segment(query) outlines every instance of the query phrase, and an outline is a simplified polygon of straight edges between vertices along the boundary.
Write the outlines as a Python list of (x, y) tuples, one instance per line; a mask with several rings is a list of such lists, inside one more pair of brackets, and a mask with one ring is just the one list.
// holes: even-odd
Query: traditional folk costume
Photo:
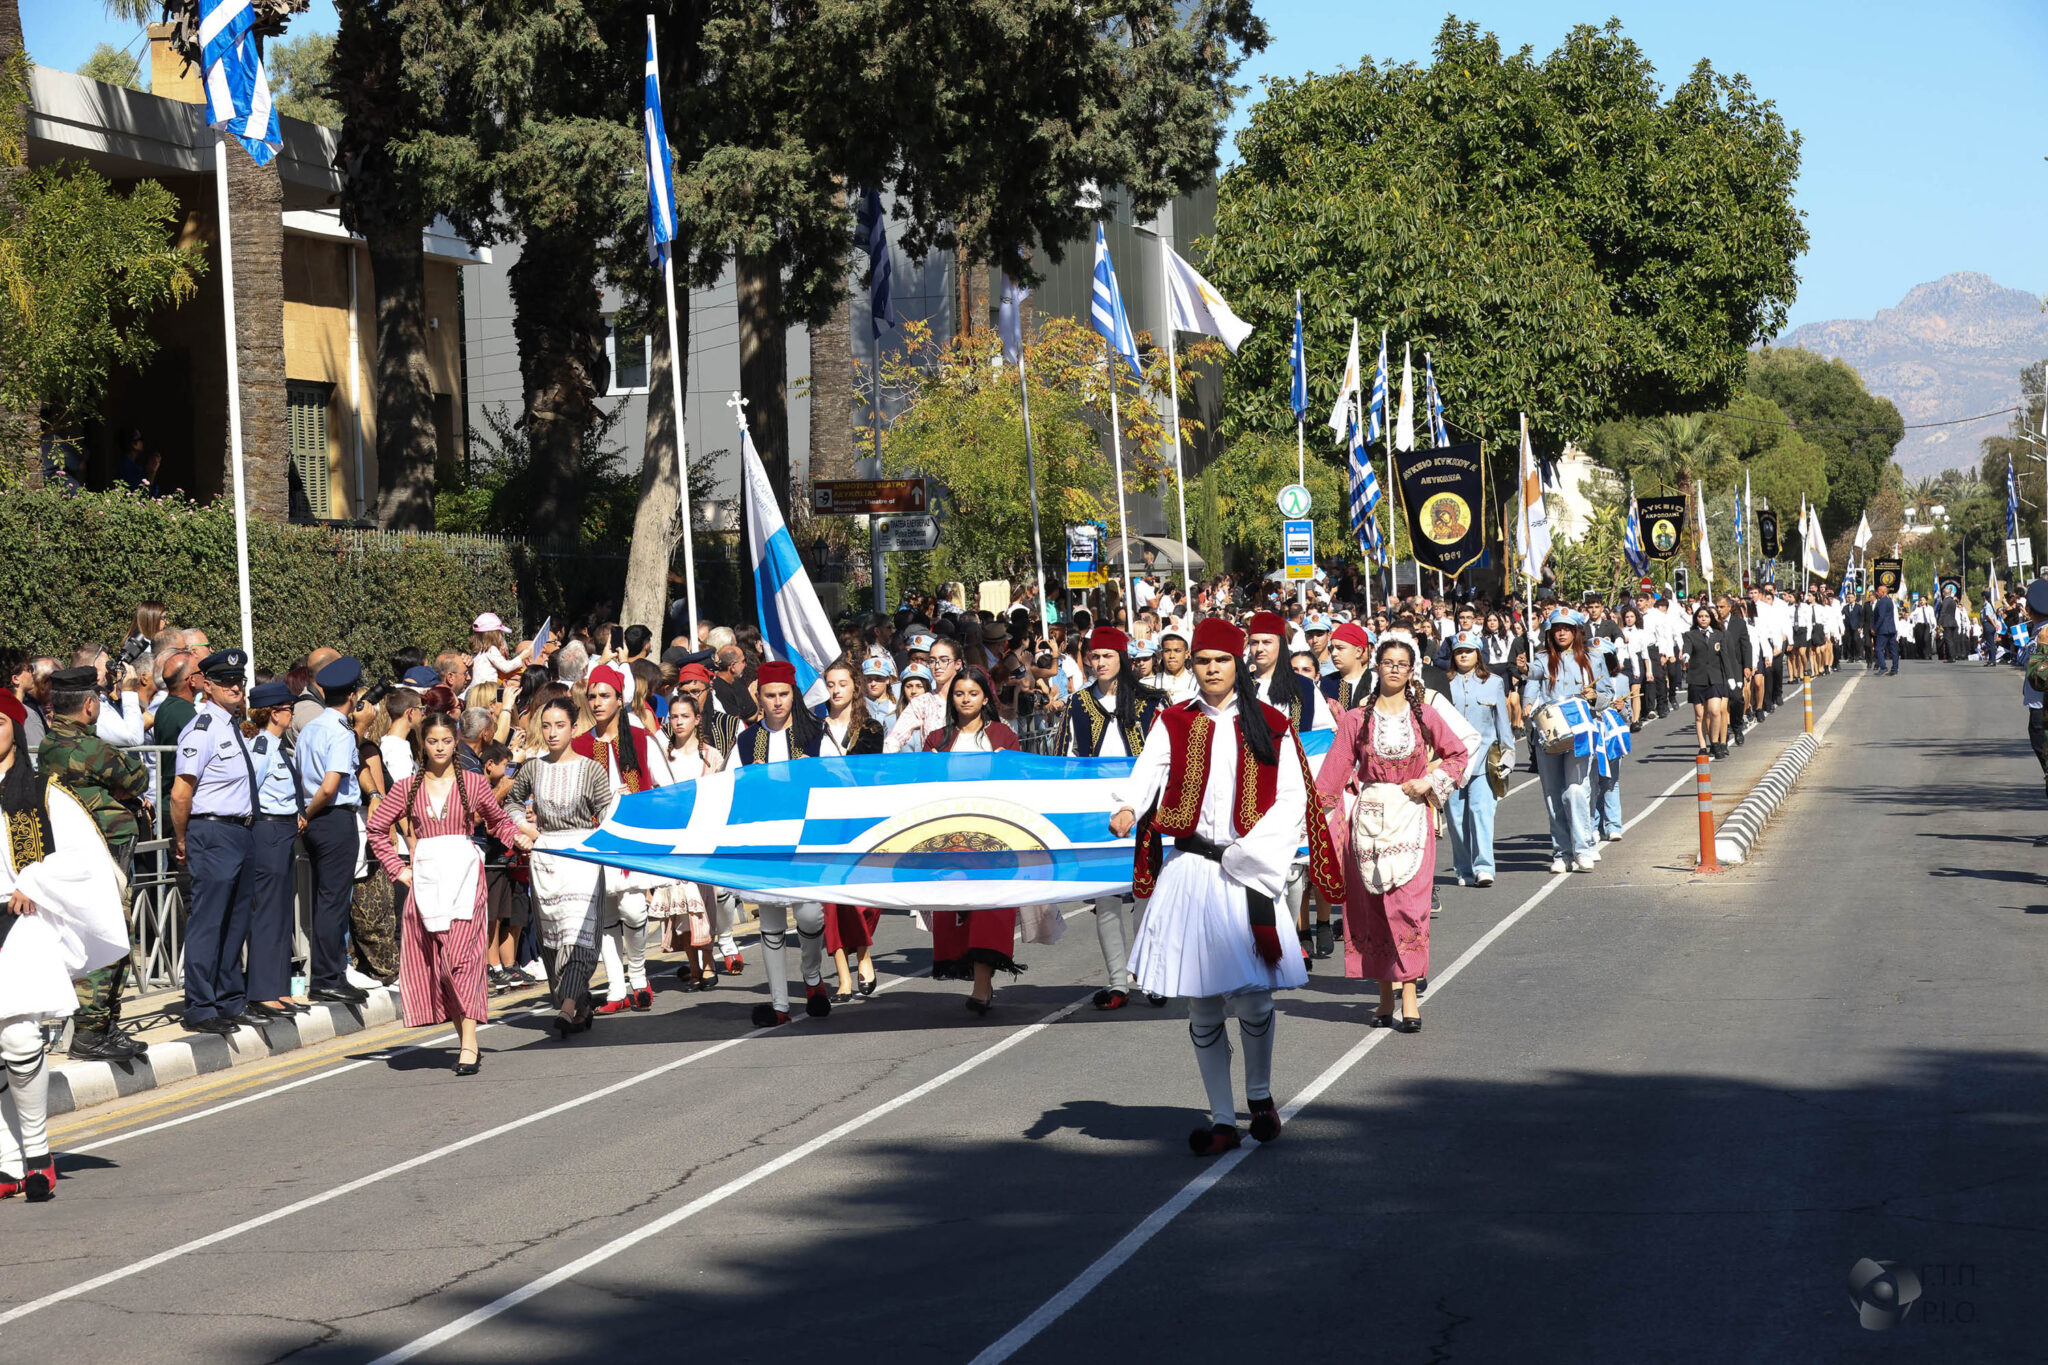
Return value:
[[(742, 726), (737, 718), (718, 708), (712, 676), (702, 663), (691, 663), (680, 667), (677, 684), (702, 683), (705, 689), (704, 700), (699, 705), (699, 728), (703, 738), (717, 750), (722, 770), (734, 763), (733, 752)], [(727, 888), (715, 888), (715, 900), (712, 910), (712, 926), (716, 939), (715, 956), (727, 975), (737, 975), (743, 969), (743, 960), (732, 933), (742, 911), (737, 895)]]
[[(962, 912), (947, 910), (929, 912), (933, 949), (932, 978), (973, 981), (977, 964), (987, 964), (995, 970), (1015, 976), (1024, 969), (1013, 958), (1019, 912), (1013, 907)], [(979, 731), (966, 733), (945, 729), (925, 736), (924, 751), (940, 753), (975, 753), (1022, 749), (1018, 737), (1006, 724), (987, 719)]]
[[(663, 921), (665, 950), (711, 948), (716, 937), (717, 889), (699, 882), (670, 882), (655, 889), (650, 898), (649, 919)], [(717, 748), (702, 741), (682, 749), (665, 752), (671, 777), (678, 783), (694, 780), (724, 770), (724, 754)], [(707, 973), (695, 981), (698, 990), (712, 989), (716, 979)], [(693, 969), (687, 967), (677, 974), (688, 977)]]
[(408, 864), (394, 846), (391, 828), (401, 818), (410, 820), (412, 884), (404, 900), (399, 975), (404, 1022), (409, 1028), (461, 1019), (488, 1019), (487, 945), (488, 913), (482, 853), (471, 836), (475, 818), (481, 817), (488, 832), (509, 847), (522, 831), (501, 808), (483, 774), (459, 771), (441, 809), (434, 809), (424, 789), (424, 772), (396, 783), (368, 819), (368, 842), (371, 853), (395, 883)]
[[(648, 874), (613, 868), (605, 870), (599, 946), (607, 977), (607, 1013), (651, 1009), (652, 1001), (645, 961), (650, 892), (668, 880)], [(644, 729), (631, 723), (625, 701), (632, 696), (630, 675), (611, 665), (602, 665), (589, 673), (587, 686), (610, 685), (623, 700), (616, 724), (632, 747), (632, 771), (620, 762), (619, 746), (588, 731), (572, 739), (572, 751), (598, 764), (606, 772), (614, 798), (669, 785), (671, 777), (664, 753)]]
[[(1283, 655), (1266, 678), (1253, 680), (1254, 695), (1260, 701), (1285, 714), (1297, 735), (1313, 730), (1335, 729), (1336, 721), (1331, 702), (1318, 684), (1293, 671), (1286, 661), (1284, 647), (1288, 640), (1288, 628), (1282, 618), (1272, 611), (1253, 614), (1246, 623), (1246, 635), (1269, 634), (1283, 642)], [(1291, 870), (1285, 890), (1289, 916), (1297, 925), (1301, 922), (1309, 881), (1307, 861), (1297, 859)], [(1313, 940), (1306, 931), (1300, 935), (1299, 950), (1304, 960), (1330, 956), (1331, 948), (1327, 914), (1322, 920), (1322, 938)]]
[[(763, 901), (759, 907), (760, 934), (771, 1000), (754, 1008), (753, 1023), (758, 1027), (767, 1027), (790, 1020), (786, 956), (786, 943), (792, 907), (787, 903)], [(816, 1018), (830, 1014), (830, 992), (822, 980), (825, 914), (822, 904), (804, 901), (793, 906), (800, 953), (800, 968), (806, 991), (806, 1013)], [(798, 743), (793, 723), (776, 730), (759, 721), (743, 730), (734, 749), (740, 763), (749, 765), (818, 756), (823, 737), (822, 728), (805, 743)], [(763, 686), (778, 683), (796, 687), (795, 667), (785, 661), (767, 661), (757, 669), (757, 683)]]
[[(14, 721), (16, 737), (13, 768), (0, 777), (0, 836), (5, 856), (0, 859), (0, 1063), (4, 1063), (5, 1085), (0, 1088), (0, 1199), (20, 1193), (37, 1202), (54, 1197), (56, 1173), (47, 1138), (48, 1072), (44, 1057), (43, 1022), (66, 1019), (78, 1008), (72, 980), (122, 959), (130, 951), (120, 875), (97, 825), (76, 797), (50, 776), (30, 774), (25, 743), (25, 709), (11, 693), (0, 691), (0, 710)], [(35, 903), (34, 914), (10, 914), (5, 902), (18, 890)]]
[[(1432, 807), (1449, 799), (1471, 756), (1464, 740), (1433, 706), (1411, 701), (1392, 715), (1380, 713), (1370, 700), (1345, 714), (1314, 782), (1325, 809), (1334, 809), (1347, 791), (1353, 795), (1350, 836), (1346, 841), (1346, 976), (1390, 983), (1417, 980), (1427, 975), (1431, 894), (1437, 838)], [(1418, 801), (1401, 790), (1401, 784), (1425, 776), (1432, 787), (1431, 801)]]
[[(818, 717), (822, 731), (819, 748), (820, 756), (846, 756), (882, 753), (886, 734), (882, 725), (865, 706), (857, 701), (849, 721), (834, 722), (827, 714)], [(871, 947), (882, 915), (878, 909), (833, 903), (824, 904), (824, 950), (836, 957), (842, 953), (856, 957)], [(870, 980), (859, 984), (861, 994), (872, 994), (875, 984)]]
[[(1067, 710), (1068, 755), (1083, 758), (1123, 758), (1136, 756), (1165, 706), (1156, 696), (1140, 699), (1129, 725), (1119, 725), (1114, 691), (1106, 701), (1095, 684), (1076, 693)], [(1094, 996), (1095, 1007), (1106, 1010), (1120, 1008), (1127, 1004), (1131, 983), (1127, 954), (1133, 920), (1143, 911), (1131, 896), (1113, 895), (1096, 898), (1093, 911), (1109, 985)], [(1101, 626), (1087, 637), (1086, 651), (1111, 650), (1128, 658), (1129, 640), (1121, 630)], [(1116, 686), (1135, 686), (1137, 681), (1120, 672)], [(1153, 1002), (1164, 1004), (1163, 996)]]
[[(1322, 819), (1308, 820), (1310, 776), (1294, 728), (1284, 714), (1260, 704), (1255, 713), (1268, 728), (1276, 762), (1261, 764), (1242, 731), (1241, 697), (1222, 710), (1201, 699), (1167, 708), (1143, 744), (1127, 784), (1117, 794), (1118, 806), (1143, 814), (1137, 825), (1133, 891), (1151, 899), (1130, 962), (1136, 981), (1147, 992), (1190, 997), (1190, 1034), (1210, 1104), (1212, 1125), (1190, 1135), (1197, 1154), (1214, 1155), (1238, 1145), (1225, 1012), (1238, 1015), (1254, 1137), (1266, 1142), (1279, 1135), (1280, 1123), (1270, 1090), (1273, 1047), (1273, 990), (1305, 986), (1308, 973), (1298, 954), (1284, 950), (1274, 908), (1306, 835), (1310, 873), (1320, 893), (1334, 904), (1344, 899), (1344, 876)], [(1212, 617), (1196, 627), (1193, 650), (1243, 655), (1244, 633)], [(1174, 855), (1162, 861), (1166, 837), (1174, 839)]]
[(586, 1019), (590, 1010), (589, 983), (596, 967), (599, 921), (606, 870), (595, 863), (564, 857), (550, 850), (578, 846), (604, 822), (616, 802), (607, 769), (573, 752), (559, 760), (544, 756), (520, 765), (509, 799), (526, 805), (539, 832), (530, 861), (531, 892), (539, 925), (543, 961), (548, 973), (551, 1003), (558, 1007), (571, 1002)]

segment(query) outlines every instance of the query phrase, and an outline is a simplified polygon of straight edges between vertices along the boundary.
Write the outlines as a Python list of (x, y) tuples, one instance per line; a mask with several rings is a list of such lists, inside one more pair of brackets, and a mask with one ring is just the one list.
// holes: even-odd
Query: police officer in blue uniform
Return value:
[(249, 694), (249, 716), (261, 728), (250, 742), (257, 776), (257, 799), (250, 857), (251, 889), (248, 967), (248, 1012), (262, 1018), (285, 1018), (307, 1009), (290, 999), (290, 975), (294, 918), (294, 853), (304, 826), (303, 801), (286, 742), (295, 699), (286, 681), (276, 680), (257, 685)]
[(313, 896), (311, 938), (310, 999), (360, 1005), (368, 993), (347, 982), (345, 941), (361, 835), (357, 820), (361, 797), (357, 776), (358, 742), (351, 720), (351, 704), (362, 677), (362, 664), (351, 657), (327, 663), (314, 679), (326, 709), (300, 732), (296, 753), (297, 776), (306, 824), (304, 836), (312, 868)]
[(228, 1036), (240, 1025), (264, 1022), (248, 1013), (242, 954), (248, 933), (250, 880), (247, 876), (256, 783), (254, 760), (237, 724), (243, 707), (247, 655), (232, 648), (208, 655), (201, 663), (203, 697), (193, 718), (179, 734), (171, 808), (178, 859), (190, 867), (191, 891), (184, 960), (186, 1006), (182, 1021), (188, 1030)]

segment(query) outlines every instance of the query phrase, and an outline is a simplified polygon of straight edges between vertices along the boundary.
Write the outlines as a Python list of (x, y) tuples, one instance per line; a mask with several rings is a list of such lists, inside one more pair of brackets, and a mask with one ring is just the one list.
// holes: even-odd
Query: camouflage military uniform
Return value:
[[(95, 820), (125, 878), (132, 872), (133, 851), (143, 828), (132, 806), (148, 795), (148, 771), (140, 757), (125, 753), (99, 737), (90, 727), (74, 719), (53, 718), (38, 751), (39, 769), (70, 790)], [(76, 1032), (103, 1033), (119, 1023), (122, 993), (131, 961), (128, 956), (93, 972), (75, 982), (77, 1002), (74, 1024)]]

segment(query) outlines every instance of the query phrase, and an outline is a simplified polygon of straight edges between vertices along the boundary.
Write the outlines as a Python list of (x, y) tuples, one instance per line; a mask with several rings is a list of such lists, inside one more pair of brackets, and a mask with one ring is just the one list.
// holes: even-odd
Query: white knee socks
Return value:
[(49, 1152), (46, 1127), (48, 1079), (41, 1029), (33, 1018), (17, 1017), (0, 1024), (0, 1064), (4, 1064), (7, 1085), (0, 1092), (0, 1171), (17, 1178), (24, 1174), (26, 1163), (43, 1159)]
[(821, 903), (801, 903), (795, 907), (795, 921), (800, 947), (800, 969), (806, 986), (821, 985), (824, 942), (824, 911)]
[(1132, 985), (1128, 967), (1128, 931), (1125, 917), (1126, 909), (1123, 899), (1118, 896), (1107, 896), (1096, 899), (1094, 914), (1099, 942), (1108, 976), (1108, 984), (1113, 989), (1129, 991)]
[(785, 1013), (790, 1009), (785, 954), (789, 906), (780, 903), (763, 903), (758, 907), (763, 964), (774, 1008)]
[(1276, 1018), (1271, 991), (1255, 990), (1233, 997), (1231, 1003), (1239, 1021), (1239, 1033), (1245, 1059), (1246, 1094), (1248, 1099), (1269, 1099), (1271, 1095), (1271, 1078)]
[(1210, 1106), (1212, 1125), (1236, 1126), (1236, 1115), (1231, 1076), (1231, 1052), (1225, 1021), (1225, 999), (1219, 996), (1190, 998), (1189, 1003), (1189, 1032)]

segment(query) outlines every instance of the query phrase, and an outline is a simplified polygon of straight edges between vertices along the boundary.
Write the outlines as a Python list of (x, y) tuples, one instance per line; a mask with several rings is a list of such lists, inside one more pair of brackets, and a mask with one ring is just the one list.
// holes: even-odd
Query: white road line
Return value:
[[(1219, 1158), (1009, 1332), (974, 1357), (970, 1365), (1000, 1365), (1075, 1306), (1259, 1147), (1254, 1140)], [(1431, 999), (1439, 998), (1443, 990), (1463, 969), (1576, 873), (1555, 874), (1440, 973), (1430, 976)], [(1350, 1071), (1386, 1036), (1385, 1030), (1372, 1030), (1328, 1067), (1280, 1111), (1285, 1124)], [(1696, 772), (1689, 768), (1623, 826), (1624, 833), (1660, 808), (1660, 804), (1696, 781)]]
[(1814, 730), (1814, 736), (1817, 743), (1824, 741), (1826, 733), (1861, 679), (1853, 676), (1843, 687), (1821, 718)]
[(1079, 1010), (1093, 995), (1085, 995), (967, 1059), (947, 1071), (839, 1125), (746, 1174), (717, 1187), (685, 1205), (611, 1241), (444, 1326), (376, 1359), (371, 1365), (398, 1365), (449, 1341), (590, 1268), (600, 1264), (743, 1191), (866, 1126), (917, 1101)]

